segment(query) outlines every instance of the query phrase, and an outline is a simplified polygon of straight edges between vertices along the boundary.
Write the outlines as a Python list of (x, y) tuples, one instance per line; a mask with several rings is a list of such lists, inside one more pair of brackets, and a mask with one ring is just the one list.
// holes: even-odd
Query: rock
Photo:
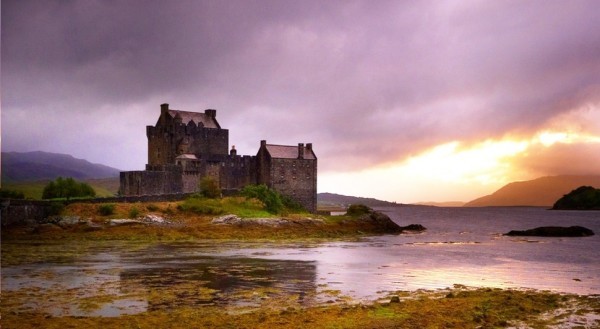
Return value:
[(399, 303), (400, 301), (400, 300), (399, 296), (392, 296), (390, 302), (391, 303)]
[(108, 224), (112, 226), (125, 225), (134, 225), (138, 224), (147, 225), (167, 225), (172, 223), (164, 218), (157, 215), (149, 214), (137, 219), (112, 219), (108, 220)]
[(421, 232), (426, 230), (427, 229), (423, 226), (419, 224), (409, 224), (411, 225), (401, 227), (403, 231), (410, 231)]
[(593, 236), (594, 232), (591, 230), (584, 227), (579, 226), (563, 227), (557, 227), (550, 226), (546, 227), (540, 227), (532, 229), (521, 231), (512, 230), (504, 235), (511, 236), (530, 236), (553, 237), (580, 237)]
[(211, 221), (212, 224), (221, 225), (238, 225), (242, 223), (242, 219), (236, 215), (230, 214), (229, 215), (225, 215), (215, 218)]
[(212, 224), (221, 225), (250, 226), (259, 226), (276, 227), (296, 225), (316, 225), (324, 223), (321, 219), (305, 218), (300, 218), (292, 219), (273, 217), (275, 218), (241, 218), (232, 214), (228, 214), (230, 215), (225, 215), (215, 218), (211, 222)]
[(140, 220), (146, 223), (152, 224), (165, 225), (170, 224), (172, 223), (168, 220), (160, 216), (152, 214), (147, 214)]
[(362, 215), (358, 220), (364, 223), (369, 224), (373, 227), (373, 231), (377, 232), (386, 233), (400, 233), (403, 231), (401, 227), (390, 219), (388, 216), (381, 212), (377, 211), (373, 211), (368, 214)]
[(113, 226), (124, 225), (146, 224), (142, 222), (142, 221), (134, 219), (111, 219), (109, 220), (108, 221), (109, 225)]
[(47, 222), (55, 224), (63, 228), (70, 226), (79, 224), (81, 219), (79, 216), (52, 216), (47, 219)]

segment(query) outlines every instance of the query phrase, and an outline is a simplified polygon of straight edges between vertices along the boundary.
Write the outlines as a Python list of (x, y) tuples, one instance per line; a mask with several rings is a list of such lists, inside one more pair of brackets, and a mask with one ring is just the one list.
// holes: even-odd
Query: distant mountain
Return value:
[(344, 206), (352, 204), (363, 204), (370, 207), (377, 207), (394, 206), (399, 204), (392, 202), (384, 201), (372, 198), (356, 197), (352, 196), (348, 196), (330, 193), (318, 193), (317, 196), (318, 204), (322, 206)]
[(550, 207), (560, 198), (575, 189), (584, 185), (589, 186), (600, 187), (600, 176), (584, 176), (564, 175), (562, 176), (556, 176), (542, 177), (534, 180), (510, 183), (490, 195), (476, 199), (465, 204), (466, 207), (501, 206), (541, 206)]
[(98, 178), (103, 178), (118, 177), (121, 170), (100, 164), (95, 164), (83, 159), (77, 159), (70, 155), (45, 152), (39, 151), (22, 153), (18, 152), (2, 152), (1, 156), (2, 182), (7, 183), (23, 182), (45, 180), (52, 180), (59, 176), (66, 177), (72, 177), (79, 180)]

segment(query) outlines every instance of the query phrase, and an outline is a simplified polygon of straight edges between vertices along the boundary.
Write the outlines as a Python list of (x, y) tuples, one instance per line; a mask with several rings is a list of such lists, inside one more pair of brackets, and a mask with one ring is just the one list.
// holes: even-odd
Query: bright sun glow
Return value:
[(563, 142), (568, 138), (568, 134), (563, 132), (552, 132), (546, 131), (539, 134), (538, 135), (538, 139), (541, 144), (547, 147), (552, 145), (558, 142)]
[(462, 150), (459, 142), (453, 142), (436, 147), (429, 151), (410, 159), (400, 166), (413, 175), (433, 178), (449, 182), (465, 182), (476, 181), (482, 184), (494, 183), (499, 180), (504, 180), (509, 168), (503, 164), (503, 159), (512, 156), (525, 150), (529, 142), (499, 141), (501, 142), (489, 141), (484, 142)]
[(527, 139), (510, 137), (499, 140), (491, 140), (469, 145), (456, 141), (442, 144), (402, 161), (353, 173), (332, 173), (320, 175), (320, 191), (331, 191), (344, 194), (371, 197), (400, 202), (411, 202), (433, 200), (469, 200), (486, 194), (512, 181), (524, 178), (511, 160), (536, 148), (547, 148), (559, 143), (565, 144), (580, 143), (600, 143), (600, 137), (587, 134), (564, 131), (544, 130)]

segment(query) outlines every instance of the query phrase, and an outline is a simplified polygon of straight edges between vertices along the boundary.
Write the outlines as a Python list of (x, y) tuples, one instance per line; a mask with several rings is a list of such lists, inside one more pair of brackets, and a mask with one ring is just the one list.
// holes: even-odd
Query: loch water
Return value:
[[(557, 211), (532, 207), (450, 208), (415, 206), (379, 208), (400, 225), (421, 224), (427, 228), (425, 232), (367, 237), (356, 241), (275, 243), (255, 242), (226, 242), (202, 241), (152, 244), (132, 247), (128, 242), (104, 243), (71, 257), (48, 258), (44, 261), (17, 265), (2, 265), (2, 292), (12, 292), (26, 288), (32, 302), (23, 301), (23, 310), (41, 308), (55, 315), (92, 315), (111, 316), (142, 312), (153, 308), (172, 307), (179, 301), (196, 305), (245, 303), (249, 306), (261, 306), (244, 291), (256, 293), (256, 289), (297, 296), (299, 303), (323, 302), (335, 296), (348, 296), (358, 300), (374, 300), (394, 291), (432, 290), (462, 285), (468, 286), (547, 290), (555, 292), (582, 294), (600, 294), (600, 211)], [(595, 236), (572, 238), (511, 237), (502, 235), (511, 230), (521, 230), (544, 226), (574, 226), (583, 226), (595, 231)], [(116, 295), (115, 299), (98, 309), (83, 311), (74, 303), (70, 304), (64, 300), (44, 302), (61, 291), (69, 291), (84, 299), (99, 293)], [(155, 302), (143, 296), (167, 294), (170, 290), (178, 288), (185, 297), (167, 303)], [(210, 296), (186, 294), (186, 290), (211, 292)], [(41, 249), (45, 242), (36, 242)]]

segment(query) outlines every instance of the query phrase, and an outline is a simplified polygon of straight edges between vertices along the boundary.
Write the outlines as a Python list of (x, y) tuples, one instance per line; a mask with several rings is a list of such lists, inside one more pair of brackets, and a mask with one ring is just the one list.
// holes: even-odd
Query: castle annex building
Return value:
[(198, 192), (199, 182), (204, 177), (213, 178), (223, 190), (236, 190), (250, 184), (264, 184), (282, 194), (290, 197), (312, 212), (316, 212), (317, 158), (310, 143), (293, 146), (268, 144), (263, 139), (256, 156), (238, 155), (234, 146), (229, 150), (229, 130), (221, 128), (216, 118), (216, 110), (209, 109), (202, 113), (181, 111), (170, 109), (168, 104), (162, 104), (160, 116), (155, 126), (146, 126), (148, 142), (148, 162), (144, 171), (120, 172), (120, 191), (123, 196), (148, 195)]

